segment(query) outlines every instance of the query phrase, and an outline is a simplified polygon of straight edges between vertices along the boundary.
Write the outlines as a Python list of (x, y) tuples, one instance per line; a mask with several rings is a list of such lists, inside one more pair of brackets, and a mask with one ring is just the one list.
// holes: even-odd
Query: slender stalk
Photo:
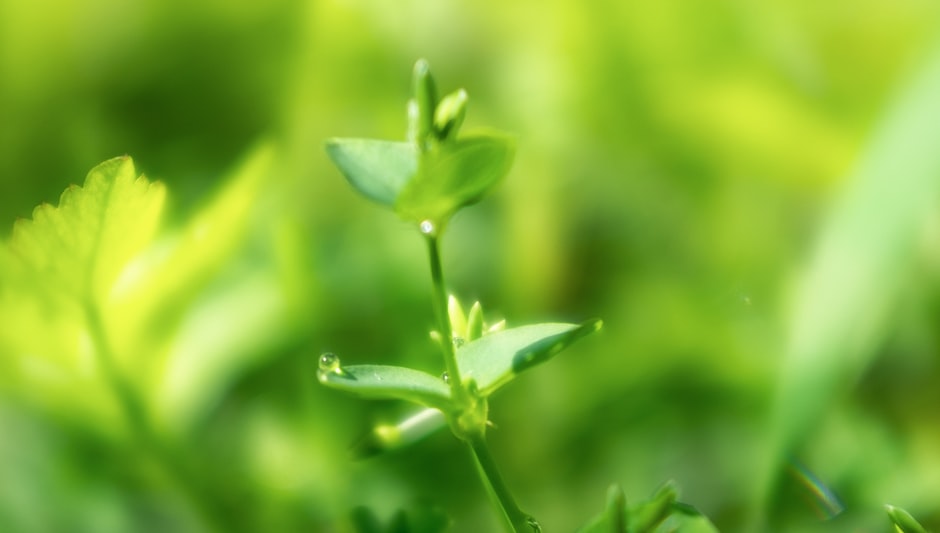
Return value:
[(456, 352), (453, 340), (453, 334), (448, 313), (447, 297), (439, 249), (439, 237), (432, 225), (432, 231), (426, 233), (432, 282), (434, 308), (439, 330), (442, 338), (442, 349), (445, 366), (453, 398), (457, 399), (465, 397), (456, 358)]
[(472, 452), (481, 474), (490, 492), (503, 512), (511, 531), (516, 533), (525, 532), (540, 532), (541, 530), (537, 523), (532, 517), (521, 510), (513, 497), (500, 473), (487, 445), (484, 434), (479, 433), (466, 440)]

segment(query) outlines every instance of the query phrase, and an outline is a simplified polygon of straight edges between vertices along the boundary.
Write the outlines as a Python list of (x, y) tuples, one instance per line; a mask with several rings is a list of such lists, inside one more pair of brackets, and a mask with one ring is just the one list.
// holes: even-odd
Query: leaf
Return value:
[(450, 410), (450, 391), (443, 380), (421, 371), (403, 367), (380, 365), (353, 365), (346, 367), (339, 367), (334, 370), (318, 370), (318, 379), (326, 386), (367, 397), (378, 399), (402, 399), (444, 411)]
[(872, 362), (894, 318), (893, 310), (922, 257), (919, 243), (924, 229), (936, 215), (940, 193), (940, 152), (935, 143), (940, 111), (940, 45), (911, 84), (899, 97), (872, 139), (828, 217), (805, 268), (795, 286), (788, 327), (786, 347), (774, 400), (772, 430), (761, 467), (752, 505), (759, 509), (770, 505), (780, 471), (795, 448), (799, 447), (831, 405), (839, 400)]
[(514, 143), (510, 137), (496, 134), (478, 134), (461, 138), (452, 143), (439, 144), (426, 153), (416, 176), (403, 187), (395, 203), (395, 210), (403, 219), (417, 222), (430, 220), (441, 224), (460, 208), (478, 201), (509, 172), (514, 154)]
[(653, 531), (656, 527), (670, 516), (677, 498), (677, 490), (673, 482), (666, 482), (649, 501), (639, 505), (629, 511), (628, 524), (630, 533), (641, 533)]
[(62, 194), (58, 208), (45, 204), (34, 209), (32, 220), (20, 220), (15, 224), (9, 247), (25, 273), (37, 280), (39, 284), (83, 303), (98, 305), (106, 300), (116, 279), (129, 260), (149, 244), (158, 228), (165, 197), (164, 186), (136, 176), (131, 158), (126, 156), (105, 161), (90, 171), (83, 187), (71, 186)]
[(909, 513), (904, 509), (890, 505), (886, 505), (885, 509), (895, 527), (897, 533), (926, 533), (926, 529)]
[(327, 154), (350, 183), (363, 195), (383, 205), (394, 207), (402, 189), (416, 175), (418, 166), (416, 148), (413, 143), (365, 139), (338, 139), (327, 140), (326, 147)]
[(706, 517), (693, 507), (682, 503), (676, 502), (673, 507), (673, 513), (667, 520), (664, 526), (669, 531), (674, 531), (680, 533), (718, 533), (717, 527)]
[(32, 220), (18, 220), (9, 241), (3, 248), (4, 267), (0, 281), (0, 312), (5, 326), (0, 331), (0, 381), (7, 392), (54, 415), (93, 421), (97, 430), (112, 431), (120, 426), (123, 415), (115, 393), (115, 362), (102, 354), (112, 346), (103, 346), (99, 330), (108, 328), (105, 311), (113, 302), (118, 279), (139, 252), (150, 244), (159, 227), (165, 196), (164, 187), (136, 175), (132, 161), (128, 156), (105, 161), (90, 171), (82, 187), (71, 186), (62, 195), (58, 206), (44, 205), (35, 208)]
[(608, 489), (607, 502), (607, 506), (604, 512), (593, 519), (585, 526), (578, 530), (578, 533), (627, 533), (627, 508), (626, 499), (622, 488), (618, 485), (613, 485)]
[(582, 324), (550, 323), (523, 326), (492, 333), (464, 345), (456, 352), (462, 380), (473, 378), (484, 396), (489, 395), (523, 371), (549, 359), (576, 340), (599, 329), (603, 322), (599, 320), (592, 320)]

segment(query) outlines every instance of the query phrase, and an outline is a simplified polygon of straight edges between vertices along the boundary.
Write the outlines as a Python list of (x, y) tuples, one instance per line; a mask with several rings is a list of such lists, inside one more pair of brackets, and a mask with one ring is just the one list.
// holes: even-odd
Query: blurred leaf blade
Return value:
[(940, 47), (936, 47), (923, 67), (896, 100), (895, 105), (871, 140), (868, 151), (854, 172), (825, 225), (813, 253), (797, 285), (789, 326), (789, 339), (775, 399), (771, 440), (763, 475), (761, 505), (766, 505), (784, 458), (804, 438), (824, 408), (868, 367), (887, 329), (899, 291), (917, 261), (918, 236), (936, 210), (940, 189), (940, 153), (934, 143), (940, 118)]
[(62, 195), (58, 206), (41, 205), (35, 209), (31, 220), (19, 220), (15, 226), (9, 245), (13, 254), (31, 274), (43, 280), (37, 284), (55, 287), (74, 299), (89, 300), (88, 304), (99, 305), (107, 298), (118, 275), (132, 257), (150, 243), (159, 227), (166, 192), (162, 185), (137, 176), (131, 158), (124, 156), (101, 163), (88, 173), (83, 187), (70, 186)]

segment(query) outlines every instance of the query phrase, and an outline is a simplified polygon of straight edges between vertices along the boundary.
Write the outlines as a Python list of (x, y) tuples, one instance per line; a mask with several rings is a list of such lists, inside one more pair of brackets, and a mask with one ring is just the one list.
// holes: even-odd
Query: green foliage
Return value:
[[(505, 517), (511, 531), (541, 531), (537, 521), (520, 510), (505, 485), (482, 438), (489, 423), (487, 396), (523, 371), (549, 359), (576, 340), (601, 328), (599, 319), (580, 325), (547, 323), (484, 333), (483, 310), (478, 301), (472, 306), (468, 317), (456, 297), (446, 297), (437, 242), (448, 219), (459, 209), (480, 199), (508, 170), (513, 156), (509, 139), (490, 136), (455, 138), (464, 114), (467, 97), (462, 90), (438, 104), (434, 82), (426, 61), (418, 60), (414, 70), (414, 99), (411, 105), (411, 142), (416, 155), (418, 172), (402, 185), (403, 168), (412, 168), (398, 156), (405, 153), (397, 144), (338, 140), (327, 143), (327, 152), (347, 178), (364, 196), (388, 206), (394, 198), (395, 209), (402, 218), (416, 222), (426, 238), (430, 256), (432, 281), (440, 330), (432, 333), (440, 345), (447, 370), (441, 379), (404, 367), (368, 365), (343, 366), (334, 353), (320, 356), (319, 381), (330, 387), (370, 397), (408, 400), (444, 412), (455, 435), (470, 445), (484, 483)], [(375, 433), (365, 446), (366, 453), (401, 439), (401, 432), (394, 429)]]
[(677, 502), (677, 490), (673, 484), (668, 483), (662, 487), (647, 501), (632, 506), (628, 506), (623, 490), (619, 485), (610, 486), (606, 510), (578, 531), (580, 533), (644, 533), (667, 532), (696, 533), (713, 533), (717, 531), (713, 524), (693, 507)]
[[(0, 4), (0, 310), (0, 531), (349, 531), (349, 508), (368, 506), (385, 529), (398, 511), (420, 501), (447, 510), (457, 531), (498, 531), (500, 524), (451, 437), (442, 411), (399, 401), (365, 402), (317, 384), (317, 357), (325, 350), (343, 354), (343, 367), (368, 363), (408, 366), (441, 380), (443, 337), (478, 340), (504, 315), (513, 327), (544, 320), (572, 323), (603, 316), (605, 332), (489, 397), (487, 440), (516, 496), (552, 531), (574, 531), (601, 508), (597, 490), (619, 481), (633, 508), (668, 478), (723, 531), (815, 532), (892, 530), (882, 503), (901, 501), (927, 530), (939, 530), (940, 433), (937, 429), (940, 249), (936, 203), (936, 37), (940, 32), (940, 2), (700, 2), (507, 4), (496, 2), (228, 2), (51, 0)], [(401, 139), (398, 172), (364, 180), (392, 213), (401, 190), (419, 174), (418, 129), (429, 152), (489, 125), (514, 132), (513, 172), (476, 207), (451, 217), (442, 240), (448, 292), (485, 302), (488, 316), (445, 330), (428, 309), (428, 289), (411, 224), (360, 201), (319, 146), (331, 135)], [(82, 281), (80, 262), (55, 278), (34, 271), (12, 252), (12, 233), (41, 201), (53, 204), (99, 160), (129, 153), (155, 189), (166, 189), (155, 232), (139, 250)], [(404, 136), (403, 108), (415, 54), (428, 54), (438, 81), (408, 111), (413, 122)], [(104, 370), (89, 311), (64, 288), (93, 291), (116, 371)], [(357, 454), (394, 453), (351, 466), (346, 452), (351, 441)], [(346, 162), (376, 175), (364, 147)], [(659, 528), (700, 519), (676, 510)], [(253, 150), (261, 138), (273, 140), (275, 150)]]
[(410, 139), (407, 143), (361, 139), (333, 139), (326, 142), (327, 153), (351, 184), (367, 198), (394, 209), (403, 219), (414, 222), (430, 221), (438, 228), (442, 227), (457, 210), (480, 200), (509, 172), (514, 154), (514, 143), (509, 137), (496, 133), (477, 134), (458, 137), (458, 131), (464, 119), (468, 97), (462, 89), (438, 101), (434, 82), (426, 62), (419, 60), (414, 69), (414, 98), (410, 107)]

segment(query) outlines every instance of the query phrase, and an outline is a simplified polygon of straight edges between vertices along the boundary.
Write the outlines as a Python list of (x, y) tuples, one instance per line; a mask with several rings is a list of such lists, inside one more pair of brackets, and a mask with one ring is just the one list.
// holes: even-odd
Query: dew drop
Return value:
[(432, 235), (435, 230), (434, 224), (429, 220), (425, 220), (419, 223), (419, 229), (423, 234), (428, 235)]
[(340, 361), (339, 357), (332, 353), (325, 353), (320, 356), (319, 363), (319, 368), (321, 372), (337, 372), (340, 368)]
[(532, 516), (528, 516), (526, 519), (526, 523), (530, 528), (533, 533), (541, 533), (542, 529), (538, 521)]
[(455, 348), (459, 348), (463, 346), (465, 343), (465, 339), (461, 337), (457, 336), (453, 336), (453, 343)]
[(441, 378), (445, 383), (449, 383), (449, 379), (450, 379), (448, 374), (446, 371), (442, 373)]

